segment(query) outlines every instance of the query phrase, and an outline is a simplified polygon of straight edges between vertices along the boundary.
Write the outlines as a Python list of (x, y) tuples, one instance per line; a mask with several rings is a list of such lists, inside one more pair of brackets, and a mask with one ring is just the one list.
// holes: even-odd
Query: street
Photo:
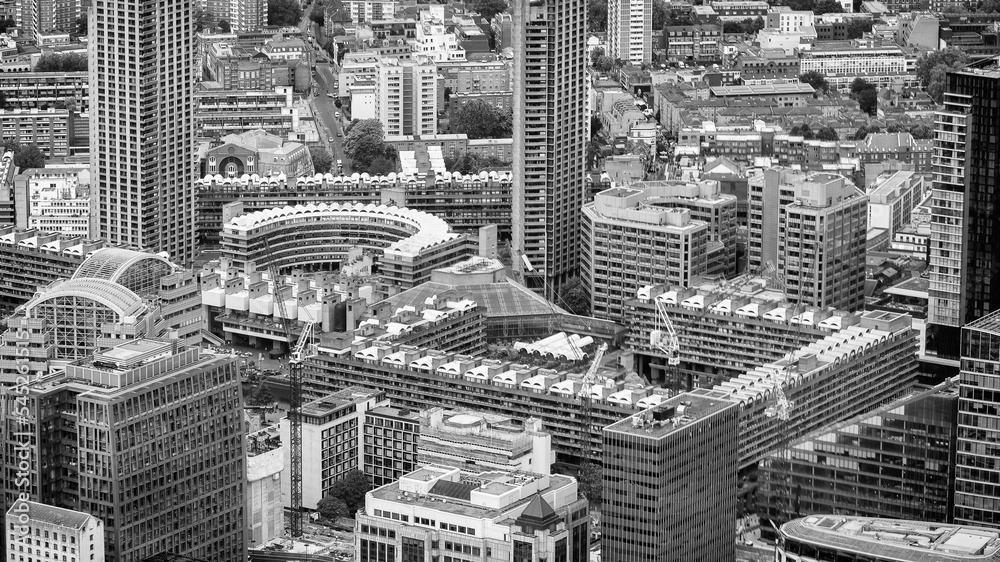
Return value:
[[(316, 70), (313, 76), (314, 86), (307, 96), (316, 121), (320, 142), (329, 149), (333, 156), (333, 173), (337, 173), (336, 164), (338, 160), (343, 162), (343, 172), (346, 176), (351, 173), (350, 163), (343, 152), (343, 136), (343, 132), (344, 120), (335, 116), (339, 111), (334, 104), (338, 91), (337, 76), (330, 62), (319, 62), (321, 58), (330, 61), (329, 53), (316, 46), (323, 38), (322, 28), (316, 25), (307, 17), (312, 7), (310, 3), (305, 6), (300, 27), (305, 35), (304, 39), (307, 45), (312, 51), (311, 59), (314, 63)], [(315, 36), (317, 44), (308, 36), (310, 29)], [(333, 97), (328, 96), (329, 92)]]

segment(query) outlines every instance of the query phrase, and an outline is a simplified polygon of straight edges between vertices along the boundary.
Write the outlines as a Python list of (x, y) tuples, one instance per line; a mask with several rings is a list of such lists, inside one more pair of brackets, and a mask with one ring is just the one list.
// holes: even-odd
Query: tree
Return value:
[(445, 157), (444, 162), (447, 170), (451, 172), (456, 172), (464, 174), (478, 173), (484, 171), (496, 170), (510, 167), (510, 162), (506, 162), (496, 157), (490, 156), (482, 156), (467, 152), (458, 157)]
[(366, 168), (374, 159), (383, 154), (384, 148), (384, 134), (381, 122), (374, 119), (367, 119), (354, 122), (346, 134), (345, 140), (343, 145), (345, 154), (352, 160), (357, 167)]
[(509, 6), (506, 0), (477, 0), (471, 3), (473, 9), (483, 17), (487, 22), (491, 22), (496, 14), (506, 12)]
[(592, 137), (598, 134), (603, 128), (603, 124), (601, 120), (595, 114), (591, 118), (590, 131)]
[(596, 142), (592, 140), (588, 142), (586, 152), (587, 166), (589, 170), (595, 170), (597, 166), (601, 154), (600, 145)]
[(608, 9), (607, 0), (588, 0), (588, 11), (587, 18), (588, 30), (592, 32), (603, 32), (607, 30), (607, 13)]
[(815, 137), (815, 133), (811, 129), (811, 127), (807, 124), (803, 124), (793, 127), (789, 132), (789, 134), (798, 136), (802, 136), (806, 140), (812, 139)]
[(24, 169), (31, 168), (42, 168), (45, 166), (46, 156), (36, 144), (22, 145), (14, 152), (13, 164), (18, 168)]
[(740, 21), (727, 21), (723, 22), (723, 32), (729, 34), (741, 34), (754, 35), (766, 26), (762, 16), (755, 18), (747, 18)]
[(561, 288), (559, 294), (559, 300), (567, 309), (570, 313), (580, 316), (590, 316), (590, 305), (589, 298), (582, 282), (579, 277), (573, 277), (566, 282)]
[(916, 139), (933, 139), (935, 134), (934, 129), (928, 125), (922, 124), (917, 124), (910, 127), (909, 131), (912, 136)]
[(349, 472), (341, 479), (334, 482), (327, 497), (335, 498), (340, 500), (345, 504), (348, 511), (348, 516), (351, 516), (364, 506), (365, 495), (372, 487), (369, 477), (359, 470), (354, 470)]
[(275, 26), (297, 26), (300, 22), (302, 18), (302, 10), (297, 0), (268, 0), (268, 24)]
[(977, 11), (981, 13), (995, 13), (1000, 12), (1000, 0), (986, 0), (982, 2)]
[(873, 88), (862, 91), (857, 97), (861, 111), (873, 116), (877, 114), (878, 104), (878, 92)]
[(590, 54), (591, 66), (596, 66), (598, 61), (601, 57), (606, 55), (606, 50), (602, 47), (595, 47)]
[(397, 160), (394, 158), (390, 158), (386, 152), (372, 160), (366, 171), (371, 175), (385, 175), (398, 171)]
[(820, 92), (828, 93), (830, 89), (830, 85), (824, 74), (817, 71), (808, 71), (799, 76), (799, 82), (811, 85), (816, 91)]
[(218, 28), (224, 33), (231, 33), (232, 29), (231, 28), (231, 24), (225, 19), (221, 19), (218, 23)]
[(940, 104), (943, 100), (943, 94), (947, 87), (947, 73), (965, 68), (969, 62), (969, 55), (962, 50), (957, 48), (950, 48), (942, 50), (931, 51), (920, 56), (916, 62), (915, 73), (921, 84), (927, 91), (931, 98)]
[(88, 67), (87, 55), (79, 53), (67, 53), (65, 54), (49, 54), (41, 56), (38, 60), (35, 67), (35, 72), (73, 72), (86, 71)]
[(854, 140), (862, 140), (866, 138), (868, 134), (876, 134), (882, 132), (880, 127), (876, 125), (871, 125), (869, 126), (863, 126), (859, 128), (856, 132), (854, 136)]
[(851, 97), (854, 99), (858, 99), (861, 93), (867, 90), (874, 90), (875, 86), (865, 80), (865, 79), (858, 77), (852, 82), (850, 87)]
[(82, 15), (75, 20), (76, 31), (77, 35), (86, 36), (88, 32), (88, 15)]
[(821, 15), (829, 13), (843, 13), (844, 11), (843, 6), (836, 0), (822, 0), (817, 2), (813, 10), (815, 15)]
[(660, 31), (670, 23), (672, 12), (668, 3), (663, 0), (652, 0), (652, 31)]
[(854, 39), (863, 37), (867, 33), (871, 32), (873, 27), (873, 23), (871, 19), (863, 18), (851, 18), (846, 25), (846, 30), (848, 39)]
[(601, 467), (585, 459), (581, 464), (577, 474), (578, 487), (580, 492), (588, 499), (592, 507), (600, 506), (602, 502), (603, 482), (603, 476)]
[(310, 147), (310, 153), (313, 163), (315, 173), (325, 174), (330, 172), (333, 166), (333, 157), (329, 151), (322, 147)]
[(5, 33), (10, 28), (17, 27), (17, 22), (13, 18), (7, 17), (9, 18), (0, 19), (0, 33)]
[(513, 117), (512, 112), (495, 106), (481, 99), (475, 99), (464, 104), (456, 110), (449, 124), (453, 133), (466, 134), (470, 140), (488, 138), (510, 138), (512, 134)]
[(312, 7), (309, 14), (309, 19), (313, 22), (320, 26), (324, 26), (325, 14), (325, 7), (323, 1), (317, 1)]
[(341, 518), (348, 517), (351, 513), (343, 499), (331, 495), (327, 495), (317, 502), (317, 511), (321, 517), (330, 521), (336, 521)]
[(605, 55), (600, 57), (594, 65), (595, 69), (602, 73), (610, 73), (617, 66), (618, 66), (617, 62), (614, 58)]
[(250, 405), (259, 406), (264, 406), (272, 404), (275, 400), (273, 395), (269, 389), (262, 385), (260, 385), (255, 388), (253, 392), (247, 400)]
[(205, 9), (197, 7), (192, 10), (192, 18), (196, 33), (208, 29), (212, 29), (213, 19), (213, 15)]
[(334, 102), (335, 107), (339, 109), (343, 107), (343, 102), (338, 98), (336, 98)]
[(822, 127), (816, 134), (816, 138), (820, 140), (827, 141), (835, 141), (839, 140), (839, 136), (835, 129), (828, 127)]

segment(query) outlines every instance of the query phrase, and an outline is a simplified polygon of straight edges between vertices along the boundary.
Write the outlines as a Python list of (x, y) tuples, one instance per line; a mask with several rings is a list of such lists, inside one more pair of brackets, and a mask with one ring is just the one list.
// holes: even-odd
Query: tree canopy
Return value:
[(588, 11), (587, 18), (588, 30), (592, 32), (603, 32), (607, 30), (607, 17), (608, 7), (607, 0), (588, 0)]
[(492, 21), (493, 17), (497, 14), (505, 12), (509, 7), (506, 0), (476, 0), (470, 2), (471, 8), (488, 21)]
[(222, 33), (230, 33), (232, 29), (231, 28), (231, 24), (225, 19), (221, 19), (218, 23), (218, 27)]
[(815, 132), (807, 123), (793, 127), (789, 132), (791, 135), (801, 135), (805, 140), (816, 139), (828, 141), (838, 140), (839, 136), (834, 128), (828, 127), (823, 127)]
[(840, 13), (844, 12), (843, 6), (836, 0), (788, 0), (785, 4), (793, 10), (800, 11), (812, 11), (816, 15), (820, 15), (828, 13)]
[(851, 18), (846, 25), (846, 30), (848, 39), (854, 39), (863, 37), (867, 33), (871, 32), (873, 27), (873, 22), (871, 19), (861, 18)]
[(323, 174), (328, 173), (331, 171), (333, 164), (333, 158), (330, 152), (325, 147), (310, 147), (310, 153), (313, 163), (315, 173)]
[(857, 100), (861, 111), (873, 116), (877, 114), (878, 104), (878, 90), (876, 86), (866, 81), (865, 79), (858, 77), (851, 83), (850, 90), (852, 99)]
[(763, 18), (759, 16), (755, 18), (748, 18), (738, 21), (723, 21), (723, 32), (727, 34), (741, 34), (754, 35), (766, 26)]
[(324, 499), (329, 498), (339, 500), (347, 507), (347, 516), (353, 516), (358, 510), (364, 506), (365, 495), (372, 487), (370, 479), (364, 473), (359, 470), (354, 470), (347, 473), (342, 479), (334, 481), (329, 493)]
[(481, 99), (475, 99), (464, 104), (455, 112), (450, 122), (451, 132), (459, 134), (465, 133), (470, 140), (488, 138), (510, 138), (512, 134), (512, 124), (513, 118), (511, 110), (499, 108)]
[(559, 292), (559, 299), (561, 304), (571, 313), (580, 316), (590, 316), (590, 304), (586, 289), (579, 277), (573, 277), (566, 282), (561, 288)]
[(385, 174), (396, 170), (396, 160), (398, 155), (395, 149), (385, 143), (382, 125), (377, 119), (366, 119), (353, 122), (346, 133), (344, 143), (344, 152), (352, 161), (352, 168), (356, 173)]
[(0, 19), (0, 33), (5, 33), (10, 28), (17, 27), (17, 22), (12, 18), (8, 17), (6, 18)]
[(600, 506), (602, 502), (603, 483), (602, 478), (602, 470), (600, 466), (594, 463), (585, 460), (581, 464), (577, 474), (577, 478), (579, 490), (589, 501), (591, 506)]
[(947, 87), (947, 73), (967, 67), (970, 59), (966, 52), (958, 48), (948, 48), (943, 50), (932, 51), (922, 54), (916, 62), (915, 73), (921, 84), (926, 90), (931, 98), (938, 103), (942, 103), (944, 93)]
[(324, 26), (325, 16), (325, 6), (323, 0), (317, 0), (310, 10), (309, 17), (310, 20), (320, 26)]
[(799, 82), (805, 83), (811, 85), (816, 91), (821, 92), (828, 93), (830, 89), (830, 85), (824, 74), (817, 71), (808, 71), (799, 76)]
[(302, 18), (302, 9), (297, 0), (268, 0), (268, 24), (278, 26), (297, 26), (300, 22)]
[(348, 517), (351, 513), (343, 499), (329, 495), (327, 495), (317, 502), (317, 511), (323, 518), (331, 521), (335, 521), (344, 517)]
[(64, 54), (49, 54), (41, 56), (35, 66), (35, 72), (69, 72), (86, 71), (88, 68), (88, 62), (87, 55), (80, 53), (66, 53)]
[(76, 30), (77, 35), (86, 36), (88, 32), (88, 16), (85, 14), (80, 16), (75, 20)]
[(43, 151), (35, 144), (23, 145), (12, 139), (5, 139), (0, 146), (3, 152), (13, 152), (13, 163), (16, 167), (21, 169), (34, 168), (43, 168), (45, 165), (46, 157)]

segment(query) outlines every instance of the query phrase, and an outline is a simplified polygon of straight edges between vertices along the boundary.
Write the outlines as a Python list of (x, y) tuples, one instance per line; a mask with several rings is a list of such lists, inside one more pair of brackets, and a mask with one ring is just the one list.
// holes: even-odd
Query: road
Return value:
[[(344, 120), (335, 116), (341, 111), (334, 104), (338, 91), (337, 76), (332, 65), (328, 62), (318, 62), (322, 59), (329, 60), (329, 54), (317, 48), (308, 37), (308, 33), (311, 29), (317, 38), (321, 38), (321, 27), (317, 26), (309, 19), (308, 15), (312, 8), (311, 3), (305, 7), (300, 27), (307, 35), (305, 39), (308, 46), (312, 51), (312, 60), (316, 62), (316, 73), (313, 77), (313, 89), (318, 95), (309, 94), (310, 104), (316, 121), (321, 143), (329, 149), (333, 155), (334, 167), (332, 171), (336, 173), (336, 163), (339, 159), (344, 164), (343, 173), (350, 174), (351, 166), (343, 151), (343, 136), (343, 132)], [(333, 97), (327, 96), (332, 93)]]

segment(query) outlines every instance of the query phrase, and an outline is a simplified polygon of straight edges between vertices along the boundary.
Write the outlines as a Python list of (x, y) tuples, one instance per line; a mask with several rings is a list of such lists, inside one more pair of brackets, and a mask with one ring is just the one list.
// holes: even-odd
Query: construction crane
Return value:
[(675, 393), (679, 392), (680, 386), (679, 366), (680, 362), (680, 345), (678, 336), (667, 311), (665, 302), (657, 297), (653, 298), (656, 314), (656, 328), (651, 333), (650, 342), (652, 346), (665, 354), (667, 358), (668, 376), (673, 380)]
[[(291, 533), (292, 538), (301, 537), (303, 532), (302, 495), (302, 434), (301, 417), (302, 395), (302, 349), (305, 345), (305, 339), (301, 336), (295, 344), (289, 360), (289, 385), (290, 389), (288, 417), (289, 429), (290, 489)], [(293, 320), (288, 317), (283, 297), (279, 290), (280, 278), (268, 239), (265, 235), (263, 239), (268, 263), (268, 269), (274, 289), (273, 296), (283, 331), (285, 342), (291, 350), (293, 340), (289, 324)], [(302, 335), (312, 332), (312, 325), (308, 324)]]
[(591, 444), (592, 422), (592, 387), (596, 384), (602, 384), (604, 378), (598, 375), (598, 370), (605, 353), (608, 348), (608, 344), (602, 342), (595, 352), (594, 357), (586, 373), (581, 381), (582, 385), (578, 395), (581, 399), (583, 404), (584, 432), (585, 446), (584, 459), (589, 460), (593, 452), (593, 448)]

